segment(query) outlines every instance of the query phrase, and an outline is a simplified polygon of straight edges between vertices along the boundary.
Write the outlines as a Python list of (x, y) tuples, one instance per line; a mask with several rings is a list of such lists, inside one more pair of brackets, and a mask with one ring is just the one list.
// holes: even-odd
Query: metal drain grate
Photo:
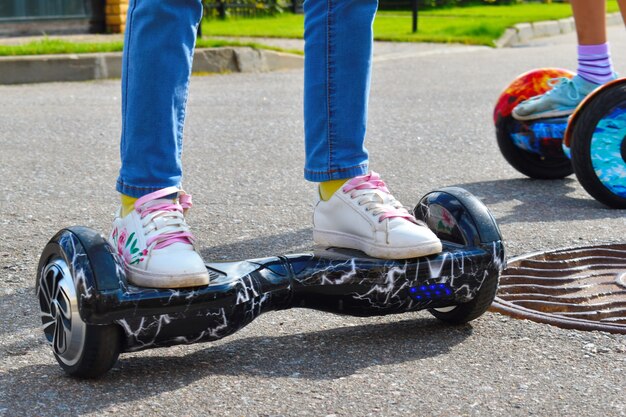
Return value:
[(626, 244), (563, 249), (521, 256), (510, 260), (501, 277), (498, 293), (490, 309), (510, 316), (572, 329), (595, 330), (626, 334)]

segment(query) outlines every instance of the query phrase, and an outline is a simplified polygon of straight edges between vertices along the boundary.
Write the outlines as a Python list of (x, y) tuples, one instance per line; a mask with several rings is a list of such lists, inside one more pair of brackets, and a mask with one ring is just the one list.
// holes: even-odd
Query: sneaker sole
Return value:
[(552, 111), (548, 112), (532, 114), (533, 115), (523, 116), (519, 115), (513, 111), (512, 114), (513, 118), (520, 121), (529, 121), (541, 119), (554, 118), (568, 116), (572, 114), (575, 109), (570, 110)]
[(208, 272), (180, 275), (160, 275), (148, 274), (143, 271), (130, 267), (126, 267), (127, 277), (128, 281), (136, 286), (152, 288), (183, 288), (203, 286), (208, 285), (210, 281)]
[(439, 240), (424, 242), (418, 246), (398, 247), (392, 248), (385, 246), (376, 245), (350, 235), (346, 235), (332, 232), (325, 232), (313, 230), (313, 236), (314, 242), (319, 245), (325, 247), (336, 247), (354, 249), (359, 250), (372, 257), (384, 259), (405, 259), (426, 256), (436, 254), (442, 252), (442, 245)]

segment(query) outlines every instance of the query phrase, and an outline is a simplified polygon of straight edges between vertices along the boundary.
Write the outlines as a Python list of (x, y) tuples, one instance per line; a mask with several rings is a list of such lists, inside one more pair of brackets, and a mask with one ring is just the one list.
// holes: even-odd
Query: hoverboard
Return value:
[(550, 87), (549, 80), (564, 77), (572, 78), (575, 74), (563, 69), (547, 68), (530, 71), (519, 76), (502, 92), (494, 109), (494, 120), (498, 145), (503, 156), (517, 170), (528, 177), (540, 179), (559, 179), (574, 173), (585, 190), (597, 200), (612, 208), (626, 208), (626, 79), (619, 79), (603, 85), (591, 93), (580, 103), (571, 116), (556, 117), (524, 121), (513, 119), (512, 109), (523, 100), (545, 93)]
[(443, 243), (443, 253), (414, 259), (392, 260), (374, 259), (354, 250), (327, 248), (319, 252), (283, 255), (245, 261), (206, 264), (212, 281), (206, 286), (184, 289), (158, 289), (137, 287), (128, 282), (121, 261), (106, 240), (96, 231), (83, 227), (71, 227), (60, 230), (49, 242), (42, 253), (37, 272), (36, 287), (44, 333), (60, 366), (70, 375), (89, 378), (101, 376), (114, 366), (120, 353), (183, 344), (214, 341), (234, 333), (265, 312), (299, 307), (352, 316), (376, 316), (428, 309), (438, 319), (454, 324), (465, 323), (482, 315), (494, 300), (500, 274), (505, 262), (504, 246), (497, 224), (488, 209), (475, 197), (463, 189), (451, 187), (432, 192), (423, 197), (414, 209), (414, 215), (436, 233)]

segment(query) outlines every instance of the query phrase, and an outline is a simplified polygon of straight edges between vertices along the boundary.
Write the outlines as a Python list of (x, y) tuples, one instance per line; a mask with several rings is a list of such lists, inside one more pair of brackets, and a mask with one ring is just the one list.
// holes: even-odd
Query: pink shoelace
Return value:
[[(349, 193), (355, 190), (378, 190), (388, 195), (385, 201), (376, 202), (374, 201), (368, 201), (374, 206), (371, 210), (374, 215), (379, 215), (379, 222), (389, 218), (403, 218), (417, 224), (417, 220), (391, 195), (384, 182), (381, 180), (380, 175), (372, 171), (368, 174), (356, 177), (348, 181), (342, 188), (343, 193)], [(359, 197), (353, 193), (350, 197), (354, 198)], [(365, 193), (360, 194), (365, 196)]]
[[(189, 232), (184, 218), (184, 214), (192, 205), (191, 195), (187, 194), (183, 191), (176, 187), (168, 187), (144, 196), (138, 199), (135, 203), (135, 208), (140, 215), (141, 219), (151, 216), (150, 221), (160, 222), (164, 231), (146, 239), (148, 248), (156, 242), (154, 249), (160, 249), (171, 245), (175, 243), (193, 244), (194, 239), (193, 235)], [(164, 198), (173, 194), (178, 194), (178, 201), (174, 201)]]

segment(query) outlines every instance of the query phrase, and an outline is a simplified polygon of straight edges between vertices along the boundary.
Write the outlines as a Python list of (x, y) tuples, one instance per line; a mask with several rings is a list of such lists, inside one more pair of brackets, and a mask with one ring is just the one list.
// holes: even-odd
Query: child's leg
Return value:
[(570, 0), (571, 5), (575, 21), (578, 41), (579, 45), (595, 45), (607, 42), (606, 33), (606, 2), (602, 0)]
[(578, 41), (577, 54), (578, 62), (577, 75), (571, 80), (565, 78), (556, 83), (553, 88), (546, 93), (532, 98), (521, 103), (514, 108), (512, 114), (514, 118), (521, 120), (531, 120), (545, 118), (567, 116), (571, 114), (585, 97), (599, 86), (615, 78), (615, 77), (606, 36), (606, 2), (598, 0), (571, 0), (571, 5), (575, 21)]
[(571, 0), (571, 4), (575, 20), (578, 40), (578, 65), (577, 74), (587, 81), (599, 85), (601, 85), (615, 78), (606, 34), (606, 1)]
[(181, 160), (183, 127), (192, 60), (198, 24), (202, 15), (201, 0), (130, 0), (126, 30), (122, 80), (122, 108), (121, 167), (116, 190), (129, 196), (138, 197), (169, 186), (180, 186), (182, 175)]
[(122, 84), (122, 110), (121, 167), (116, 189), (122, 194), (122, 207), (114, 221), (109, 241), (124, 261), (129, 281), (140, 286), (171, 288), (205, 285), (210, 281), (201, 257), (193, 247), (193, 238), (182, 213), (191, 206), (191, 199), (179, 189), (182, 175), (181, 157), (184, 117), (197, 27), (202, 14), (201, 0), (130, 0), (124, 47)]
[(305, 9), (305, 72), (304, 105), (305, 141), (306, 149), (305, 178), (311, 181), (325, 181), (335, 179), (346, 179), (368, 172), (368, 154), (363, 144), (365, 138), (372, 55), (372, 25), (377, 7), (377, 0), (308, 0), (304, 3)]
[(320, 188), (320, 198), (314, 213), (314, 241), (320, 245), (359, 249), (370, 256), (386, 258), (406, 258), (429, 255), (441, 251), (441, 242), (428, 228), (418, 223), (391, 194), (377, 173), (368, 174), (368, 153), (364, 146), (366, 129), (372, 55), (372, 25), (377, 7), (377, 0), (306, 0), (305, 5), (305, 135), (306, 145), (305, 178), (311, 181), (324, 182)]

